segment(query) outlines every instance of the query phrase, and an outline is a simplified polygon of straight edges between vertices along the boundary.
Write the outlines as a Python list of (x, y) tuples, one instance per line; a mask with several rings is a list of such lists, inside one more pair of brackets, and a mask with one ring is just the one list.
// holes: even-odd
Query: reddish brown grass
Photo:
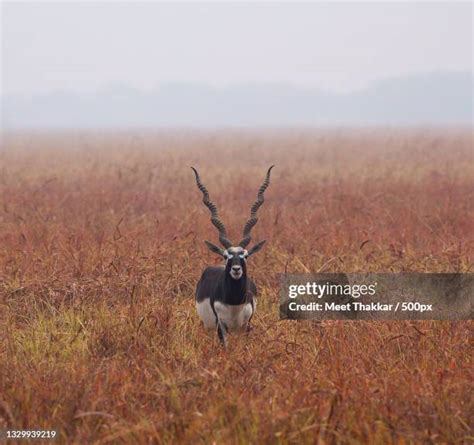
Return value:
[[(278, 320), (278, 274), (282, 272), (331, 271), (357, 272), (376, 271), (472, 272), (473, 208), (472, 132), (466, 131), (400, 130), (347, 131), (124, 133), (114, 135), (75, 133), (5, 135), (0, 163), (0, 429), (56, 429), (63, 443), (371, 443), (466, 443), (472, 440), (472, 322), (296, 322)], [(194, 310), (193, 291), (203, 267), (220, 261), (205, 249), (203, 239), (217, 240), (189, 166), (196, 166), (236, 241), (268, 164), (276, 164), (253, 240), (267, 239), (267, 245), (248, 265), (260, 291), (254, 331), (248, 336), (232, 336), (226, 352), (201, 328)]]

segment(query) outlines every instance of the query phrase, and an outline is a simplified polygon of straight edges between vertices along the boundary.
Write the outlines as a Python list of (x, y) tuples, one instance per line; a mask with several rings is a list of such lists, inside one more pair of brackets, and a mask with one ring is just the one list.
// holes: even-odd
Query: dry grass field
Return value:
[[(473, 322), (342, 322), (279, 321), (278, 316), (278, 273), (285, 272), (327, 271), (360, 272), (371, 271), (472, 272), (473, 236), (473, 151), (471, 130), (390, 130), (157, 132), (36, 133), (4, 135), (0, 157), (0, 429), (57, 429), (60, 443), (255, 444), (347, 444), (470, 443), (473, 439)], [(189, 166), (197, 167), (234, 241), (238, 239), (268, 165), (276, 164), (253, 240), (268, 239), (263, 251), (249, 259), (249, 272), (259, 287), (259, 304), (250, 335), (230, 336), (228, 350), (220, 348), (216, 335), (204, 333), (194, 309), (194, 289), (203, 267), (220, 262), (204, 245), (203, 239), (218, 240)]]

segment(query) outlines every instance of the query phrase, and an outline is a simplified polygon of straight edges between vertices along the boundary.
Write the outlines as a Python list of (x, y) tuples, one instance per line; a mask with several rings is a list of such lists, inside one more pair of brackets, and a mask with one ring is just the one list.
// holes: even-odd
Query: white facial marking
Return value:
[(242, 268), (240, 268), (238, 272), (236, 272), (233, 270), (231, 270), (230, 274), (233, 279), (237, 280), (241, 278), (243, 274)]
[[(248, 255), (248, 252), (244, 249), (242, 247), (238, 246), (239, 247), (230, 247), (224, 251), (224, 256), (226, 260), (226, 263), (231, 260), (232, 260), (237, 254), (241, 260), (242, 258), (245, 262)], [(243, 274), (243, 271), (241, 266), (239, 271), (230, 270), (230, 275), (233, 279), (237, 280), (241, 278)]]

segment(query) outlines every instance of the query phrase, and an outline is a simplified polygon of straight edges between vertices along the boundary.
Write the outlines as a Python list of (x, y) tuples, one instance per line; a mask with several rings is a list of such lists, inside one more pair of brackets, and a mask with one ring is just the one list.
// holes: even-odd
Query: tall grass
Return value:
[[(461, 130), (417, 130), (209, 132), (167, 132), (12, 134), (3, 137), (0, 166), (0, 429), (57, 429), (62, 443), (281, 443), (379, 443), (466, 443), (472, 440), (472, 322), (302, 322), (278, 320), (278, 274), (282, 272), (334, 271), (355, 272), (375, 271), (472, 272), (473, 230), (472, 133)], [(249, 272), (260, 290), (253, 331), (247, 336), (231, 336), (227, 351), (220, 349), (215, 335), (203, 332), (194, 310), (193, 293), (203, 267), (220, 262), (204, 247), (203, 239), (218, 240), (189, 167), (197, 167), (236, 242), (268, 165), (276, 164), (253, 240), (268, 239), (264, 250), (249, 261)]]

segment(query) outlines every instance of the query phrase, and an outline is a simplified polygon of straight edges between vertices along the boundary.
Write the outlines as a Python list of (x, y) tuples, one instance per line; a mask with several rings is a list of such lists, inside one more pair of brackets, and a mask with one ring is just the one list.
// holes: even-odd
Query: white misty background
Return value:
[(24, 128), (198, 126), (451, 125), (472, 125), (473, 89), (472, 64), (472, 3), (300, 3), (237, 4), (195, 3), (191, 4), (141, 3), (30, 3), (2, 3), (2, 58), (1, 107), (3, 128)]

